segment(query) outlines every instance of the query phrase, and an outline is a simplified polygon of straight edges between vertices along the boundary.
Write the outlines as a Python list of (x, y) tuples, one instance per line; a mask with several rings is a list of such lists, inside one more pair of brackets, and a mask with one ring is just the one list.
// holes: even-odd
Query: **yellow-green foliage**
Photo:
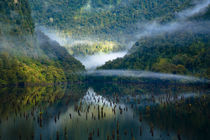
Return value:
[(20, 59), (15, 58), (6, 53), (2, 53), (4, 54), (0, 54), (0, 84), (6, 85), (9, 84), (16, 84), (21, 83), (36, 84), (55, 83), (62, 82), (66, 81), (66, 77), (63, 69), (55, 66), (51, 64), (50, 65), (42, 64), (37, 60), (28, 58)]
[(87, 42), (82, 44), (78, 44), (71, 46), (66, 46), (66, 47), (70, 54), (75, 55), (92, 55), (96, 53), (107, 53), (115, 51), (119, 51), (123, 49), (123, 46), (120, 46), (118, 43), (110, 41), (100, 41), (98, 42)]
[(21, 88), (2, 88), (0, 92), (0, 97), (1, 95), (0, 102), (0, 111), (1, 117), (6, 117), (9, 113), (14, 112), (12, 113), (19, 112), (25, 112), (38, 105), (40, 105), (46, 107), (50, 105), (50, 103), (53, 103), (58, 101), (58, 100), (63, 98), (66, 88), (63, 84), (62, 86), (55, 86), (57, 87), (48, 86), (38, 87), (40, 86)]
[[(66, 49), (63, 48), (56, 43), (52, 43), (52, 41), (47, 37), (39, 31), (34, 32), (34, 24), (31, 16), (31, 12), (30, 7), (28, 4), (28, 0), (5, 0), (0, 2), (0, 66), (0, 85), (18, 85), (51, 84), (71, 80), (71, 74), (81, 68), (81, 69), (85, 70), (81, 63), (68, 54)], [(77, 80), (75, 76), (74, 80)]]
[(36, 65), (38, 64), (27, 65), (23, 63), (22, 65), (21, 63), (21, 67), (19, 67), (18, 71), (25, 74), (26, 75), (26, 79), (25, 82), (30, 83), (44, 83), (42, 82), (48, 83), (52, 83), (61, 82), (66, 80), (65, 75), (63, 69), (59, 68), (57, 68), (54, 66)]
[(182, 65), (180, 64), (176, 65), (171, 63), (168, 59), (164, 58), (160, 58), (159, 62), (158, 62), (154, 64), (153, 63), (152, 70), (154, 71), (161, 72), (159, 71), (166, 73), (170, 73), (170, 72), (174, 73), (185, 74), (187, 73), (187, 69)]

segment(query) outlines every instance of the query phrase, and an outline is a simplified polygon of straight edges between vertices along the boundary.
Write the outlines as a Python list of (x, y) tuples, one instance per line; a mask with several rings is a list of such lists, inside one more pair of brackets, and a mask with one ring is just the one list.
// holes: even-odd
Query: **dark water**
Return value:
[(0, 139), (6, 140), (23, 139), (72, 139), (76, 140), (95, 139), (106, 140), (117, 139), (121, 140), (158, 139), (172, 140), (181, 139), (208, 139), (210, 136), (209, 132), (210, 118), (210, 114), (209, 109), (210, 105), (209, 90), (208, 85), (192, 84), (186, 84), (178, 83), (168, 84), (156, 81), (156, 82), (134, 83), (112, 82), (90, 81), (85, 83), (75, 84), (71, 84), (59, 86), (16, 88), (2, 88), (0, 91)]

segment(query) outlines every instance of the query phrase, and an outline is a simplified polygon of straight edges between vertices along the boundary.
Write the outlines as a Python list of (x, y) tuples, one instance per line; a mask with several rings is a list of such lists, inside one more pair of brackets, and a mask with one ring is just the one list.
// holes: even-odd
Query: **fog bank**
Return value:
[(178, 13), (177, 15), (179, 19), (184, 20), (195, 15), (200, 13), (205, 12), (205, 11), (209, 6), (210, 4), (210, 0), (204, 0), (198, 1), (200, 0), (195, 0), (194, 2), (195, 6), (192, 8), (191, 8), (184, 10), (183, 11)]
[(210, 32), (210, 27), (209, 29), (210, 22), (208, 21), (202, 21), (196, 22), (198, 21), (193, 21), (187, 20), (190, 18), (194, 16), (202, 13), (205, 12), (210, 5), (210, 0), (203, 0), (199, 1), (197, 0), (192, 2), (193, 6), (192, 7), (177, 13), (175, 13), (176, 18), (172, 21), (168, 23), (164, 24), (162, 24), (155, 20), (153, 21), (144, 22), (140, 22), (136, 24), (137, 28), (137, 31), (134, 32), (133, 35), (129, 35), (133, 37), (126, 37), (131, 40), (129, 41), (135, 43), (135, 42), (143, 37), (148, 36), (154, 36), (159, 35), (163, 33), (173, 33), (173, 32), (178, 30), (194, 32), (195, 33), (199, 33)]
[(207, 80), (191, 76), (178, 75), (174, 74), (161, 73), (146, 71), (128, 70), (94, 70), (92, 71), (88, 71), (82, 74), (89, 76), (112, 76), (125, 77), (142, 78), (154, 79), (171, 80), (175, 80), (189, 82), (209, 82), (209, 80)]
[[(139, 22), (134, 25), (134, 26), (138, 28), (134, 31), (131, 31), (131, 34), (118, 35), (121, 37), (119, 38), (125, 38), (125, 42), (127, 42), (122, 45), (126, 45), (125, 51), (123, 52), (115, 52), (107, 54), (103, 53), (99, 53), (94, 55), (89, 56), (89, 55), (84, 57), (78, 56), (74, 57), (78, 60), (84, 65), (85, 65), (86, 69), (95, 69), (95, 68), (104, 64), (108, 61), (115, 59), (119, 57), (124, 57), (129, 49), (133, 46), (133, 44), (139, 40), (140, 39), (146, 36), (154, 36), (159, 35), (163, 33), (172, 33), (178, 30), (184, 31), (188, 31), (198, 33), (210, 32), (210, 28), (208, 28), (210, 24), (210, 21), (203, 21), (197, 22), (188, 20), (189, 18), (206, 11), (210, 4), (210, 0), (194, 0), (196, 1), (192, 1), (192, 7), (177, 13), (174, 13), (175, 17), (176, 18), (172, 21), (168, 23), (164, 24), (162, 24), (155, 20), (146, 22)], [(81, 44), (88, 44), (90, 45), (96, 42), (100, 41), (100, 39), (96, 37), (94, 37), (94, 35), (86, 37), (81, 37), (77, 38), (73, 36), (68, 36), (59, 34), (59, 31), (48, 29), (41, 27), (41, 30), (52, 39), (56, 41), (63, 46), (74, 47), (74, 45)], [(90, 6), (90, 3), (86, 3), (89, 4)]]
[(121, 52), (116, 52), (105, 54), (107, 53), (100, 53), (93, 55), (83, 56), (85, 57), (81, 56), (74, 57), (78, 60), (85, 66), (85, 68), (89, 70), (90, 69), (95, 69), (95, 68), (104, 64), (108, 61), (114, 60), (114, 59), (118, 58), (123, 57), (125, 56), (127, 52), (125, 51)]

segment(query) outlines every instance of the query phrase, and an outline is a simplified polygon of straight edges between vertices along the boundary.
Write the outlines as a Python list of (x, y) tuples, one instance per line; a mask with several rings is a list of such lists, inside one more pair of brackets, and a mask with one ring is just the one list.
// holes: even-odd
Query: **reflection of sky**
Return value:
[[(36, 140), (40, 139), (40, 134), (42, 134), (42, 139), (50, 139), (48, 138), (56, 139), (56, 132), (59, 131), (60, 139), (64, 139), (64, 130), (66, 126), (68, 134), (69, 139), (87, 139), (88, 135), (87, 128), (89, 131), (94, 129), (97, 134), (97, 128), (100, 128), (100, 139), (106, 139), (106, 135), (111, 135), (113, 128), (116, 132), (116, 126), (117, 120), (119, 120), (120, 130), (120, 139), (123, 140), (131, 139), (130, 134), (132, 129), (136, 139), (159, 139), (160, 133), (163, 139), (172, 139), (172, 137), (176, 137), (176, 132), (170, 130), (170, 138), (167, 135), (167, 130), (160, 129), (154, 126), (154, 136), (152, 137), (150, 133), (150, 122), (143, 119), (143, 122), (139, 122), (139, 113), (140, 112), (136, 111), (135, 105), (138, 107), (144, 107), (147, 105), (151, 105), (151, 97), (154, 96), (156, 105), (160, 97), (166, 99), (167, 96), (172, 101), (176, 94), (179, 101), (183, 95), (185, 99), (199, 96), (203, 94), (195, 89), (190, 91), (183, 92), (170, 95), (171, 94), (158, 94), (148, 93), (146, 94), (142, 93), (134, 96), (123, 94), (119, 95), (119, 103), (116, 103), (116, 115), (113, 114), (112, 109), (109, 105), (111, 102), (115, 102), (115, 96), (101, 95), (98, 91), (97, 93), (91, 88), (89, 88), (84, 96), (78, 101), (72, 102), (66, 106), (65, 103), (60, 105), (59, 108), (51, 108), (47, 109), (50, 115), (49, 118), (44, 118), (43, 122), (43, 126), (41, 129), (36, 119), (34, 122), (31, 116), (28, 121), (26, 119), (13, 116), (9, 116), (8, 121), (2, 119), (2, 123), (0, 125), (0, 134), (3, 140), (6, 139), (10, 140), (16, 139), (19, 133), (26, 136), (22, 139), (30, 138), (33, 132)], [(101, 108), (105, 102), (104, 111), (107, 117), (100, 120), (97, 119), (98, 108), (98, 104)], [(82, 107), (81, 116), (78, 116), (78, 113), (74, 111), (74, 104), (80, 104), (82, 101)], [(123, 107), (128, 107), (128, 112), (123, 111), (123, 115), (120, 115), (119, 110), (119, 106)], [(61, 112), (59, 120), (55, 123), (53, 118), (60, 110)], [(86, 110), (88, 105), (91, 105), (90, 112), (88, 115), (88, 120), (86, 120)], [(143, 136), (139, 137), (139, 127), (142, 126), (143, 133), (142, 131)], [(96, 120), (92, 120), (91, 116), (92, 111), (96, 117)], [(35, 112), (36, 118), (40, 110), (38, 108)], [(122, 133), (126, 130), (128, 131), (128, 135), (126, 136)], [(69, 116), (70, 112), (73, 115), (71, 120)], [(131, 104), (135, 104), (133, 109), (131, 108)], [(140, 98), (140, 104), (137, 103)], [(129, 96), (129, 101), (126, 100)], [(99, 98), (104, 100), (99, 100), (99, 103), (98, 100)], [(46, 110), (41, 107), (41, 110)], [(92, 138), (97, 140), (97, 137)], [(31, 114), (30, 110), (28, 113)], [(171, 128), (170, 124), (168, 127)], [(50, 116), (53, 114), (54, 116)]]
[[(154, 130), (154, 134), (153, 138), (150, 133), (150, 128), (149, 123), (143, 120), (143, 122), (139, 122), (139, 113), (136, 109), (134, 105), (134, 108), (131, 108), (131, 104), (135, 104), (139, 107), (140, 106), (145, 106), (152, 102), (151, 100), (152, 94), (141, 94), (134, 96), (127, 95), (123, 95), (119, 97), (119, 103), (115, 103), (114, 105), (110, 106), (111, 103), (115, 102), (115, 97), (113, 96), (110, 97), (97, 94), (92, 88), (89, 88), (84, 96), (78, 101), (67, 106), (63, 106), (63, 108), (67, 107), (67, 110), (61, 113), (55, 124), (54, 117), (55, 116), (51, 116), (43, 120), (43, 126), (44, 127), (40, 128), (37, 122), (31, 119), (27, 121), (23, 119), (18, 119), (15, 124), (12, 116), (8, 122), (3, 122), (0, 126), (0, 136), (9, 135), (12, 136), (7, 138), (13, 140), (12, 135), (18, 135), (19, 131), (28, 136), (29, 138), (34, 131), (35, 139), (40, 139), (40, 133), (43, 139), (50, 139), (48, 138), (56, 139), (56, 132), (59, 132), (60, 139), (64, 139), (64, 129), (67, 128), (68, 136), (72, 139), (87, 139), (88, 135), (88, 131), (95, 129), (95, 136), (97, 132), (97, 128), (100, 128), (100, 139), (106, 139), (107, 134), (111, 135), (113, 128), (116, 132), (116, 126), (117, 120), (119, 120), (120, 130), (120, 139), (130, 139), (130, 133), (132, 129), (136, 139), (159, 139), (162, 134), (162, 138), (169, 139), (166, 130), (162, 130), (155, 127)], [(196, 97), (200, 95), (199, 93), (189, 92), (184, 92), (177, 95), (177, 99), (180, 99), (183, 95), (186, 98)], [(98, 114), (98, 105), (100, 108), (104, 105), (104, 112), (106, 113), (106, 117), (102, 119), (98, 120), (97, 116)], [(170, 96), (167, 94), (161, 94), (159, 95), (153, 95), (155, 99), (155, 103), (156, 105), (159, 98), (166, 98)], [(74, 112), (74, 104), (81, 105), (82, 107), (81, 112), (81, 116), (78, 116), (78, 112)], [(119, 111), (119, 105), (123, 109), (128, 106), (128, 111), (123, 111), (122, 116)], [(91, 105), (90, 112), (86, 121), (87, 106)], [(176, 137), (176, 133), (170, 130), (170, 138)], [(140, 138), (139, 134), (139, 127), (142, 126), (143, 134)], [(116, 115), (112, 112), (112, 108), (116, 105)], [(92, 111), (97, 120), (91, 119)], [(129, 131), (127, 137), (123, 134), (125, 130)], [(60, 110), (54, 107), (53, 111), (58, 113)], [(140, 98), (140, 105), (136, 104)], [(174, 96), (173, 95), (169, 98), (173, 100)], [(71, 120), (69, 116), (70, 112), (72, 116)], [(129, 101), (126, 100), (129, 98)]]
[[(55, 135), (57, 130), (63, 130), (65, 126), (66, 127), (67, 127), (69, 131), (74, 132), (74, 138), (72, 139), (75, 139), (76, 135), (81, 135), (75, 130), (82, 131), (87, 131), (87, 127), (89, 127), (93, 129), (95, 129), (98, 127), (102, 128), (105, 132), (111, 131), (110, 128), (113, 128), (116, 122), (116, 120), (120, 118), (123, 122), (122, 124), (126, 126), (129, 121), (131, 124), (135, 124), (138, 122), (138, 118), (137, 120), (133, 120), (133, 110), (129, 108), (127, 113), (123, 113), (123, 115), (120, 115), (119, 110), (119, 105), (123, 108), (126, 106), (122, 104), (115, 104), (110, 100), (112, 99), (107, 99), (101, 95), (97, 95), (92, 88), (89, 88), (85, 95), (77, 102), (77, 106), (78, 105), (82, 102), (81, 116), (78, 116), (78, 112), (74, 112), (74, 105), (69, 106), (67, 111), (63, 113), (61, 113), (59, 120), (56, 121), (56, 124), (53, 117), (47, 125), (45, 125), (43, 129), (40, 129), (37, 125), (37, 131), (39, 131), (46, 134), (46, 138), (48, 134), (54, 136), (55, 139), (56, 137)], [(98, 120), (98, 106), (100, 106), (100, 111), (102, 106), (104, 107), (103, 112), (106, 113), (106, 117), (102, 119)], [(90, 105), (90, 109), (88, 114), (88, 118), (86, 121), (86, 117), (87, 107), (89, 105)], [(116, 105), (116, 115), (112, 112), (112, 108)], [(96, 118), (96, 120), (92, 120), (92, 112)], [(88, 136), (84, 134), (85, 135), (80, 137), (82, 138), (86, 137)], [(70, 112), (72, 116), (72, 120), (69, 116)], [(109, 106), (111, 102), (112, 106)], [(103, 103), (102, 101), (103, 98)], [(38, 134), (37, 137), (39, 136)]]
[[(78, 105), (82, 103), (82, 107), (81, 116), (78, 116), (78, 113), (74, 111), (74, 106), (72, 105), (69, 106), (67, 111), (61, 114), (59, 120), (55, 123), (53, 118), (45, 127), (41, 129), (37, 126), (37, 130), (47, 135), (50, 135), (56, 138), (56, 131), (61, 130), (63, 131), (65, 127), (68, 129), (68, 134), (70, 134), (72, 139), (86, 139), (88, 136), (87, 129), (91, 130), (95, 129), (95, 136), (97, 132), (97, 127), (104, 132), (100, 132), (103, 137), (100, 137), (100, 139), (106, 139), (107, 134), (111, 135), (114, 128), (116, 132), (116, 124), (118, 119), (120, 122), (120, 133), (122, 137), (119, 139), (130, 139), (130, 131), (133, 130), (134, 135), (136, 138), (140, 138), (139, 133), (139, 126), (142, 126), (143, 132), (141, 138), (146, 139), (158, 139), (161, 133), (163, 137), (167, 135), (166, 131), (155, 128), (154, 129), (156, 135), (152, 137), (149, 131), (150, 127), (148, 123), (144, 121), (140, 123), (139, 120), (139, 113), (134, 109), (136, 108), (131, 108), (129, 103), (125, 104), (120, 101), (120, 103), (116, 103), (111, 106), (109, 104), (114, 102), (111, 96), (110, 99), (108, 99), (100, 95), (97, 95), (92, 88), (89, 88), (85, 95), (77, 102)], [(102, 119), (98, 120), (97, 116), (98, 112), (98, 106), (104, 106), (104, 112), (106, 113), (106, 117)], [(119, 105), (124, 109), (127, 105), (128, 109), (127, 112), (123, 110), (123, 114), (121, 116), (119, 110)], [(88, 105), (91, 105), (89, 112), (87, 121), (86, 118), (86, 111)], [(116, 116), (112, 111), (112, 110), (116, 104)], [(92, 112), (96, 116), (96, 120), (91, 119)], [(128, 131), (127, 137), (123, 134), (125, 130)], [(71, 120), (69, 116), (70, 112), (72, 116)], [(171, 135), (175, 135), (175, 133), (171, 131)], [(121, 98), (128, 98), (126, 96)], [(145, 95), (144, 97), (150, 97)], [(132, 98), (129, 99), (133, 100)], [(102, 101), (103, 98), (103, 103)]]
[(99, 106), (105, 105), (109, 107), (113, 107), (115, 105), (109, 98), (109, 100), (100, 95), (97, 95), (92, 88), (89, 88), (85, 96), (83, 97), (82, 102), (88, 105), (93, 105), (91, 104), (96, 105), (101, 105)]

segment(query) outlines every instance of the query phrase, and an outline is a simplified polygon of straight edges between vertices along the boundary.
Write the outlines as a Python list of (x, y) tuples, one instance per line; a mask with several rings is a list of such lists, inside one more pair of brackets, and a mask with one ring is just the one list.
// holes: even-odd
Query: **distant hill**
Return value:
[(139, 22), (156, 19), (165, 22), (174, 17), (173, 13), (177, 12), (185, 8), (190, 5), (191, 0), (128, 0), (52, 0), (30, 0), (30, 4), (32, 8), (32, 14), (35, 20), (35, 22), (38, 26), (42, 26), (49, 27), (67, 32), (71, 36), (84, 36), (91, 35), (100, 36), (101, 38), (122, 39), (122, 36), (119, 36), (119, 34), (127, 34), (136, 29), (133, 25)]
[[(106, 53), (125, 50), (130, 42), (130, 40), (136, 33), (136, 31), (142, 31), (138, 28), (138, 24), (144, 22), (152, 21), (154, 20), (163, 23), (165, 23), (172, 20), (176, 17), (176, 13), (186, 8), (192, 6), (191, 0), (52, 0), (29, 0), (31, 6), (32, 12), (32, 16), (35, 22), (37, 27), (44, 28), (55, 32), (51, 34), (56, 34), (58, 38), (62, 38), (59, 43), (63, 45), (69, 52), (71, 54), (76, 56), (81, 55), (91, 55), (96, 54), (101, 52)], [(74, 40), (83, 43), (74, 44)], [(84, 39), (92, 43), (83, 42)]]

